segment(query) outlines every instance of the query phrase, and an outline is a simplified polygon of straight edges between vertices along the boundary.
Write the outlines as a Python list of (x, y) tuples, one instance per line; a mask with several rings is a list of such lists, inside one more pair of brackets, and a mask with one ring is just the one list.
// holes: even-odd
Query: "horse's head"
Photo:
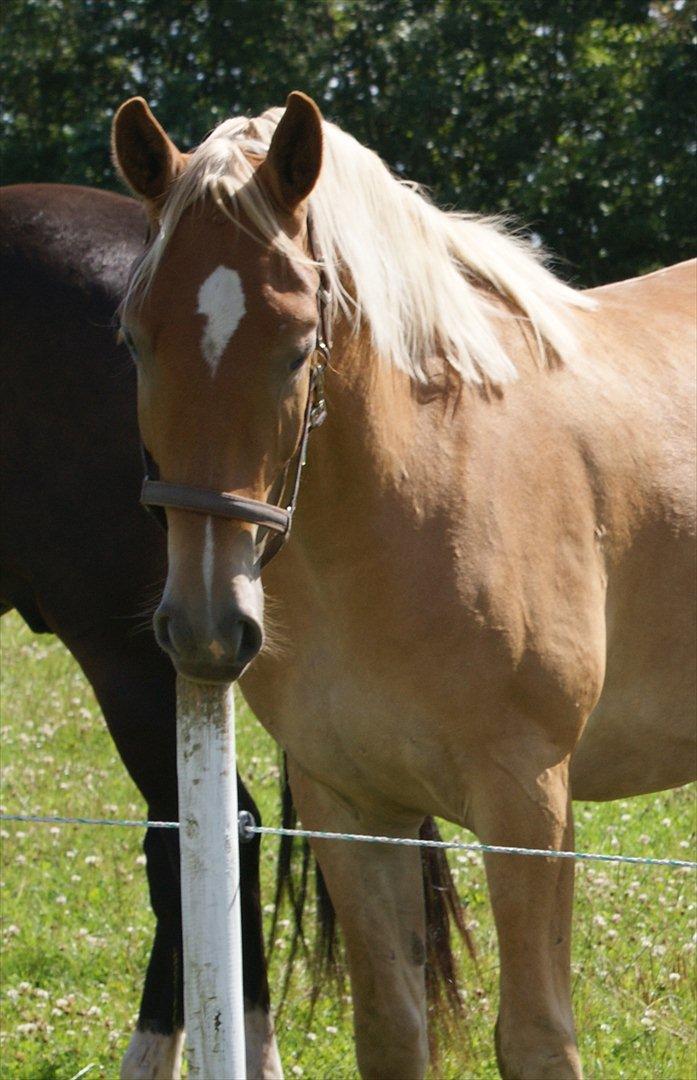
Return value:
[[(164, 483), (232, 494), (261, 503), (275, 503), (294, 469), (310, 393), (310, 370), (317, 339), (319, 275), (309, 256), (306, 201), (319, 175), (322, 151), (321, 117), (313, 101), (292, 93), (265, 155), (250, 143), (219, 145), (189, 156), (180, 153), (140, 98), (122, 104), (114, 121), (114, 152), (120, 172), (148, 209), (155, 239), (141, 266), (136, 266), (122, 314), (123, 334), (137, 362), (139, 420), (143, 441)], [(263, 596), (259, 573), (261, 527), (256, 523), (173, 506), (167, 502), (169, 576), (154, 622), (157, 639), (183, 675), (208, 681), (236, 679), (263, 644)], [(225, 186), (228, 156), (235, 152), (243, 170), (234, 190)], [(269, 222), (277, 224), (277, 235), (272, 237)]]

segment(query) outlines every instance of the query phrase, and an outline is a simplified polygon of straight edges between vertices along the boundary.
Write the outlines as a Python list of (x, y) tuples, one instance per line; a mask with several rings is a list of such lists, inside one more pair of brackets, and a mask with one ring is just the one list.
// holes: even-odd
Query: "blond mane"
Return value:
[[(335, 316), (341, 311), (354, 330), (368, 326), (376, 352), (418, 381), (426, 381), (428, 360), (439, 355), (467, 381), (503, 383), (516, 378), (516, 367), (503, 348), (497, 329), (503, 317), (526, 319), (537, 342), (542, 363), (551, 354), (565, 359), (575, 350), (569, 308), (591, 307), (594, 303), (553, 276), (527, 241), (506, 232), (499, 220), (439, 210), (417, 185), (395, 178), (378, 156), (333, 124), (325, 121), (323, 162), (320, 178), (310, 198), (310, 210), (331, 286)], [(254, 178), (255, 165), (249, 156), (265, 155), (284, 109), (271, 109), (255, 119), (236, 118), (223, 121), (192, 154), (186, 168), (174, 184), (163, 209), (159, 233), (138, 268), (129, 291), (149, 286), (166, 246), (184, 210), (209, 193), (224, 213), (235, 218), (241, 208), (264, 238), (292, 258), (300, 258), (298, 250), (281, 229), (272, 204)], [(492, 303), (492, 296), (505, 299), (506, 305)]]

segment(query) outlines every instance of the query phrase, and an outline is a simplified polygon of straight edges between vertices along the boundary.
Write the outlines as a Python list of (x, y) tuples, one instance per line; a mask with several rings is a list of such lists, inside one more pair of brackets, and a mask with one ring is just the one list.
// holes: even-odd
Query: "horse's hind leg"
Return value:
[[(500, 1007), (496, 1030), (496, 1045), (499, 1068), (505, 1080), (564, 1080), (581, 1076), (570, 997), (570, 945), (574, 868), (572, 860), (491, 854), (485, 858), (490, 896), (497, 928), (500, 957)], [(468, 788), (470, 795), (470, 824), (483, 843), (559, 850), (573, 848), (573, 828), (568, 780), (568, 759), (562, 757), (558, 748), (526, 732), (506, 745), (494, 746), (474, 764)]]
[[(312, 842), (346, 942), (352, 988), (356, 1049), (361, 1077), (409, 1080), (423, 1077), (427, 1066), (428, 1049), (425, 995), (425, 921), (421, 862), (419, 849), (337, 841)], [(364, 816), (331, 791), (308, 777), (289, 759), (289, 773), (293, 797), (304, 827), (334, 831), (385, 833), (418, 837), (420, 820), (407, 824), (387, 817)]]

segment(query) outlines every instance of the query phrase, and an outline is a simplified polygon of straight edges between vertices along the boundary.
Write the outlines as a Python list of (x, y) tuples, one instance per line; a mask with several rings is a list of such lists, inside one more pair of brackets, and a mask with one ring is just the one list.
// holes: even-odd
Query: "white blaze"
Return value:
[(236, 330), (246, 310), (244, 291), (239, 274), (230, 267), (218, 266), (201, 285), (198, 296), (198, 313), (207, 317), (201, 344), (204, 357), (213, 375), (215, 375), (221, 358), (229, 342)]

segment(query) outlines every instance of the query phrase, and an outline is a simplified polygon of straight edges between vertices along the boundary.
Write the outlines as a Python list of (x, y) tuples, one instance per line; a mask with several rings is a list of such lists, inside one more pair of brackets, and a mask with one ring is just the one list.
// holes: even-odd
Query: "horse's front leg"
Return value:
[[(490, 854), (485, 859), (490, 896), (498, 934), (500, 958), (500, 1004), (496, 1032), (498, 1067), (505, 1080), (561, 1080), (582, 1076), (570, 999), (570, 946), (574, 864), (569, 860)], [(557, 850), (573, 848), (573, 825), (568, 780), (568, 758), (554, 745), (523, 730), (520, 735), (492, 746), (477, 762), (469, 782), (471, 826), (483, 843)]]
[[(150, 639), (136, 636), (117, 625), (73, 641), (68, 633), (62, 636), (93, 686), (122, 759), (147, 802), (149, 818), (157, 820), (177, 820), (178, 812), (176, 760), (176, 707), (174, 670)], [(169, 830), (149, 829), (144, 844), (151, 902), (157, 921), (154, 941), (144, 986), (137, 1028), (125, 1053), (121, 1069), (122, 1080), (176, 1080), (180, 1076), (184, 1041), (182, 936), (178, 833)], [(283, 1076), (271, 1014), (263, 943), (259, 880), (259, 838), (240, 848), (245, 1027), (247, 1076), (252, 1080), (276, 1080)], [(238, 774), (238, 803), (259, 821), (259, 812)]]
[[(342, 841), (313, 841), (313, 848), (326, 881), (346, 943), (353, 996), (355, 1036), (358, 1065), (362, 1077), (408, 1080), (425, 1076), (428, 1054), (425, 996), (425, 922), (421, 864), (418, 849)], [(364, 814), (302, 772), (296, 764), (289, 760), (289, 774), (294, 800), (304, 827), (331, 831), (418, 836), (420, 819), (406, 825), (387, 815)]]

